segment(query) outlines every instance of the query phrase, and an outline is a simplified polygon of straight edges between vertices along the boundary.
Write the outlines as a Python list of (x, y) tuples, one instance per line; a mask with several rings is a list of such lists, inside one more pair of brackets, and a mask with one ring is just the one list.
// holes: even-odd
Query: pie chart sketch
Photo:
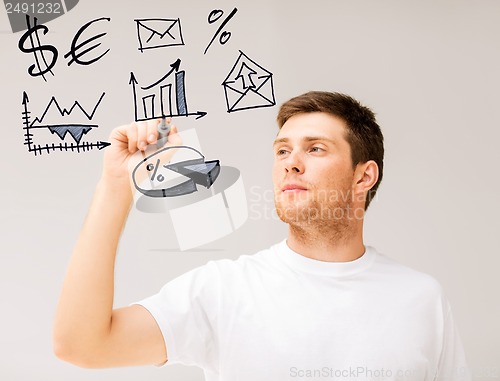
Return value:
[[(142, 161), (137, 164), (132, 173), (132, 177), (135, 188), (141, 193), (146, 196), (155, 198), (174, 197), (190, 194), (198, 191), (197, 185), (208, 189), (213, 185), (220, 173), (220, 164), (219, 160), (213, 160), (205, 161), (203, 154), (194, 148), (184, 145), (165, 147), (146, 157)], [(161, 165), (161, 155), (167, 151), (172, 149), (179, 150), (190, 150), (196, 153), (200, 157), (169, 164)], [(149, 183), (150, 187), (146, 187), (145, 182), (139, 180), (138, 171), (142, 169), (142, 173), (152, 174)]]
[[(240, 171), (234, 167), (220, 165), (220, 173), (216, 182), (208, 189), (200, 185), (198, 191), (178, 197), (153, 198), (136, 191), (137, 197), (135, 205), (138, 211), (146, 213), (155, 213), (156, 228), (161, 227), (161, 233), (152, 235), (155, 238), (162, 237), (156, 241), (158, 245), (172, 245), (176, 240), (180, 251), (189, 250), (220, 239), (231, 234), (241, 227), (249, 219), (248, 206), (245, 188)], [(148, 247), (152, 244), (151, 236), (147, 235), (143, 244)]]
[(157, 237), (157, 245), (171, 245), (176, 241), (180, 251), (189, 250), (220, 239), (231, 234), (241, 227), (249, 218), (247, 196), (241, 172), (237, 168), (220, 164), (218, 160), (205, 160), (195, 128), (178, 132), (182, 142), (175, 146), (168, 146), (156, 151), (156, 145), (151, 146), (149, 151), (137, 151), (135, 157), (129, 163), (131, 186), (134, 191), (134, 203), (136, 211), (156, 215), (148, 217), (156, 221), (150, 229), (158, 229), (158, 234), (148, 234), (143, 244), (149, 248)]

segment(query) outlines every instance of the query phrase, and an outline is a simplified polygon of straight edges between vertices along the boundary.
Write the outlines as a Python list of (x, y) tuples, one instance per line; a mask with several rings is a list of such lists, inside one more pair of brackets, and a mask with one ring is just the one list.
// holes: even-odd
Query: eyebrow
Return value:
[[(307, 136), (300, 139), (303, 141), (309, 142), (314, 141), (326, 141), (331, 143), (335, 145), (337, 144), (335, 141), (329, 138), (321, 136)], [(290, 139), (285, 137), (286, 138), (280, 138), (275, 140), (273, 144), (273, 146), (280, 143), (286, 143), (290, 141)]]

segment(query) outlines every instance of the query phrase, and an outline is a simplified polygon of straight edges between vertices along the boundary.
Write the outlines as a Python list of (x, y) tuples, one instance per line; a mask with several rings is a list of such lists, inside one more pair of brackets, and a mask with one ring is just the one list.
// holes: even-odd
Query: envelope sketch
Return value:
[(261, 66), (251, 59), (240, 50), (240, 55), (222, 85), (224, 87), (228, 113), (241, 110), (266, 107), (271, 107), (276, 104), (275, 100), (273, 80), (273, 74)]
[(160, 19), (156, 18), (154, 19), (135, 19), (139, 43), (139, 49), (142, 53), (144, 50), (158, 48), (174, 46), (184, 45), (180, 19)]

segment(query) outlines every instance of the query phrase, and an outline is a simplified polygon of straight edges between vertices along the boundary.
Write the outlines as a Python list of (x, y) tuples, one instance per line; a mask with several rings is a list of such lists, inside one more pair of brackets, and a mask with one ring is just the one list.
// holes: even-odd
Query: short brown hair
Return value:
[(347, 95), (335, 92), (311, 91), (293, 98), (284, 103), (280, 108), (277, 118), (278, 125), (280, 129), (288, 119), (295, 115), (300, 113), (323, 112), (333, 115), (341, 119), (346, 123), (347, 129), (347, 134), (346, 139), (351, 148), (351, 158), (354, 169), (358, 163), (364, 163), (370, 160), (375, 161), (379, 169), (379, 176), (377, 181), (373, 187), (368, 192), (365, 204), (366, 210), (375, 195), (383, 176), (383, 160), (384, 154), (383, 135), (379, 126), (376, 121), (375, 114), (368, 107), (364, 106), (358, 101)]

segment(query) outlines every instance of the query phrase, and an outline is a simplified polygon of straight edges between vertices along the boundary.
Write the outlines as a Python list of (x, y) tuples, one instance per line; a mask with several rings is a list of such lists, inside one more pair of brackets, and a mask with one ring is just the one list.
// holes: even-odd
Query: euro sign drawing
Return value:
[[(37, 25), (37, 18), (34, 16), (34, 24), (31, 28), (30, 20), (30, 16), (26, 14), (26, 20), (28, 29), (21, 37), (18, 44), (19, 49), (24, 53), (33, 53), (35, 61), (35, 63), (28, 68), (28, 74), (34, 77), (41, 76), (46, 81), (45, 73), (50, 73), (53, 75), (52, 69), (57, 61), (58, 55), (57, 49), (51, 45), (41, 45), (40, 38), (38, 33), (41, 29), (44, 35), (48, 33), (49, 29), (43, 25)], [(46, 55), (47, 54), (52, 54), (51, 60), (49, 64)], [(28, 44), (25, 43), (29, 40)]]

